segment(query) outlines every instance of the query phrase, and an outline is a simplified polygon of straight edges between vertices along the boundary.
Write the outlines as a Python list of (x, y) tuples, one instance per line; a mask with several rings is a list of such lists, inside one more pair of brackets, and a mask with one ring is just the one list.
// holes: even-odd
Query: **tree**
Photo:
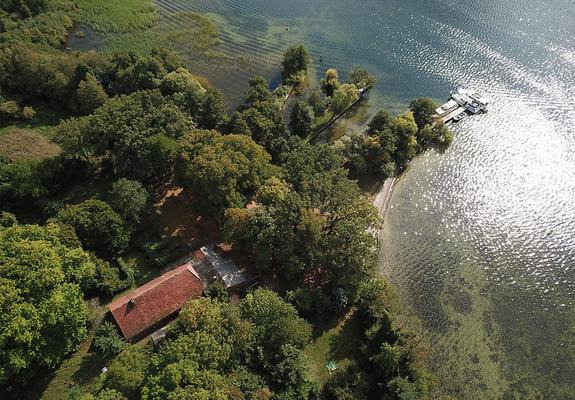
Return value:
[(417, 141), (416, 136), (418, 129), (411, 112), (395, 117), (392, 128), (393, 133), (397, 138), (397, 144), (396, 161), (398, 166), (403, 167), (416, 155), (417, 145)]
[(191, 93), (196, 93), (202, 96), (206, 91), (206, 90), (186, 68), (181, 67), (174, 71), (173, 71), (164, 76), (160, 84), (160, 89), (163, 95), (166, 96), (173, 95), (179, 93), (185, 95)]
[(266, 179), (274, 174), (274, 169), (270, 162), (271, 158), (265, 150), (248, 137), (241, 135), (229, 135), (223, 136), (214, 131), (196, 130), (184, 136), (180, 141), (181, 156), (178, 161), (178, 180), (182, 186), (192, 188), (199, 196), (199, 201), (205, 209), (219, 216), (226, 207), (240, 207), (253, 197), (257, 190)]
[(90, 199), (76, 205), (72, 205), (63, 209), (56, 215), (55, 220), (62, 223), (70, 225), (75, 229), (84, 246), (104, 256), (111, 256), (126, 248), (130, 239), (130, 233), (126, 227), (123, 219), (106, 203), (102, 201), (94, 199)]
[(377, 132), (381, 132), (387, 128), (390, 128), (393, 121), (392, 117), (387, 111), (383, 110), (379, 110), (372, 118), (368, 124), (369, 129), (368, 130), (368, 134), (373, 134)]
[(113, 208), (125, 218), (130, 219), (138, 223), (142, 214), (149, 201), (149, 195), (140, 182), (122, 178), (113, 184), (108, 196), (110, 204)]
[(322, 89), (326, 96), (331, 97), (334, 93), (340, 86), (340, 84), (337, 70), (332, 68), (326, 71), (324, 79), (322, 79), (321, 84)]
[(296, 45), (288, 48), (284, 53), (282, 63), (282, 73), (284, 81), (292, 84), (296, 84), (301, 82), (292, 82), (294, 77), (299, 73), (303, 71), (305, 73), (309, 67), (310, 57), (308, 52), (304, 45)]
[(201, 110), (198, 122), (199, 126), (206, 129), (216, 129), (225, 123), (226, 117), (225, 105), (221, 93), (213, 88), (208, 88), (204, 96)]
[(427, 98), (420, 98), (413, 100), (410, 104), (410, 111), (412, 112), (414, 120), (419, 130), (423, 129), (427, 125), (433, 126), (434, 121), (434, 117), (436, 105), (431, 99)]
[(356, 101), (359, 99), (359, 94), (358, 90), (356, 86), (352, 84), (343, 84), (333, 93), (331, 107), (332, 111), (337, 114), (344, 112), (348, 108)]
[(143, 385), (150, 362), (150, 355), (148, 349), (138, 346), (129, 346), (116, 357), (111, 363), (105, 376), (104, 387), (116, 390), (129, 398), (137, 398)]
[(311, 106), (310, 106), (304, 101), (298, 101), (294, 106), (291, 113), (291, 126), (294, 132), (299, 136), (303, 138), (307, 137), (309, 135), (314, 119), (314, 112)]
[(262, 185), (257, 192), (257, 201), (259, 204), (268, 205), (272, 206), (279, 203), (286, 197), (290, 190), (289, 186), (286, 182), (275, 176), (273, 176), (265, 181)]
[(291, 345), (301, 350), (311, 339), (311, 327), (307, 322), (298, 316), (294, 307), (290, 304), (286, 302), (274, 292), (268, 289), (259, 289), (254, 292), (247, 295), (240, 305), (240, 308), (242, 317), (252, 322), (255, 327), (256, 344), (264, 349), (264, 354), (271, 358), (279, 348), (284, 345)]
[(376, 78), (367, 71), (367, 70), (356, 65), (354, 65), (349, 73), (347, 77), (347, 82), (353, 84), (359, 88), (363, 88), (369, 90), (373, 88), (377, 82)]
[(78, 283), (84, 282), (92, 276), (94, 266), (89, 255), (77, 248), (70, 248), (62, 244), (59, 238), (59, 228), (55, 224), (42, 227), (34, 225), (18, 225), (7, 228), (0, 228), (0, 339), (0, 383), (37, 366), (53, 368), (70, 352), (74, 350), (87, 333), (86, 324), (88, 315)]
[(92, 73), (88, 73), (83, 81), (81, 81), (76, 92), (76, 98), (77, 110), (80, 114), (85, 115), (91, 114), (95, 110), (106, 102), (108, 96), (101, 84)]
[(56, 141), (61, 144), (65, 155), (72, 158), (91, 159), (100, 162), (104, 159), (108, 159), (117, 175), (142, 180), (149, 180), (153, 177), (162, 178), (161, 174), (170, 170), (172, 160), (166, 160), (169, 165), (163, 165), (164, 158), (156, 156), (158, 141), (165, 143), (161, 136), (174, 140), (193, 129), (195, 125), (191, 118), (172, 102), (162, 96), (158, 90), (134, 93), (130, 95), (111, 98), (92, 115), (64, 123), (56, 137)]
[(98, 328), (93, 343), (96, 353), (105, 359), (109, 359), (118, 354), (128, 345), (118, 333), (114, 324), (105, 320)]
[(273, 369), (273, 374), (276, 384), (290, 396), (286, 398), (302, 399), (309, 399), (310, 393), (313, 389), (313, 385), (310, 377), (308, 361), (303, 351), (289, 344), (281, 346), (279, 356), (280, 360)]
[(319, 90), (314, 90), (309, 96), (307, 100), (308, 105), (309, 104), (313, 111), (315, 116), (319, 116), (324, 114), (325, 108), (325, 102)]
[(248, 106), (252, 106), (259, 102), (264, 102), (268, 101), (273, 98), (273, 94), (269, 91), (269, 85), (266, 79), (260, 76), (256, 76), (249, 79), (249, 88), (245, 96), (245, 101)]

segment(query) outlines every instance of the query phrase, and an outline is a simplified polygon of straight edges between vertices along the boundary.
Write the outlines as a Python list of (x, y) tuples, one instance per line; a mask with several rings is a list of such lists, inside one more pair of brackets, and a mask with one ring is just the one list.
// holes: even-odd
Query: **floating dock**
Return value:
[(435, 116), (437, 120), (440, 120), (446, 123), (452, 120), (459, 121), (464, 115), (464, 113), (473, 115), (486, 112), (489, 99), (481, 95), (474, 91), (463, 89), (458, 89), (457, 91), (451, 92), (451, 96), (449, 100), (435, 110)]

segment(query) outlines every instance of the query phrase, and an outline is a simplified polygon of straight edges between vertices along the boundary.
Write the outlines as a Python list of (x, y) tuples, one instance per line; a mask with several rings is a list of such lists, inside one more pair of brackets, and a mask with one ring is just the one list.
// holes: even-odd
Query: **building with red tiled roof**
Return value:
[(125, 338), (129, 341), (137, 341), (169, 321), (177, 315), (177, 313), (188, 300), (198, 298), (203, 293), (203, 283), (190, 262), (188, 262), (166, 273), (112, 302), (109, 306), (110, 311)]

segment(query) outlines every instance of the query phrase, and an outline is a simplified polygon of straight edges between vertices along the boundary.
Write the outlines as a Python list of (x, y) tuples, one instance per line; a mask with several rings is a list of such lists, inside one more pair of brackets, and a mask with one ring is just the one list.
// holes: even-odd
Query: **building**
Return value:
[(223, 284), (226, 289), (230, 292), (244, 288), (254, 281), (249, 277), (237, 266), (233, 260), (221, 254), (216, 246), (205, 246), (194, 253), (192, 263), (194, 268), (202, 279), (207, 284), (217, 281)]
[(109, 307), (111, 313), (122, 333), (127, 340), (133, 342), (139, 340), (176, 317), (178, 312), (187, 301), (201, 296), (204, 288), (202, 281), (190, 262), (188, 262), (166, 273), (112, 302)]

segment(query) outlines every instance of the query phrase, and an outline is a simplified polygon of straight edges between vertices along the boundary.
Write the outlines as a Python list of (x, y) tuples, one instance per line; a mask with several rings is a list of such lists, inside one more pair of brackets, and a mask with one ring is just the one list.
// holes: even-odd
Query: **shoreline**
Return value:
[(388, 207), (396, 184), (398, 180), (401, 175), (391, 177), (384, 180), (373, 200), (373, 204), (378, 210), (378, 215), (382, 218), (384, 218)]

